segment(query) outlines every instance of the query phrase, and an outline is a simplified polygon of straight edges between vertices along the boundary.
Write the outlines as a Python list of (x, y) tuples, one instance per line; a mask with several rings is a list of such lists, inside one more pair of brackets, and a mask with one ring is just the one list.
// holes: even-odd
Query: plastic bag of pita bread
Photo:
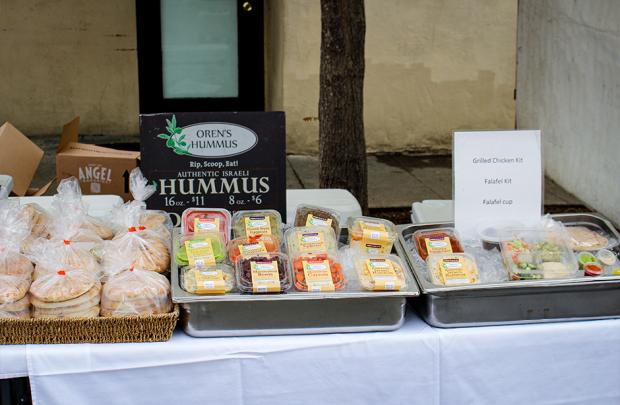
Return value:
[(132, 266), (127, 270), (115, 274), (109, 278), (107, 283), (103, 286), (101, 304), (101, 316), (141, 316), (168, 313), (172, 307), (170, 296), (170, 283), (165, 276), (151, 271)]

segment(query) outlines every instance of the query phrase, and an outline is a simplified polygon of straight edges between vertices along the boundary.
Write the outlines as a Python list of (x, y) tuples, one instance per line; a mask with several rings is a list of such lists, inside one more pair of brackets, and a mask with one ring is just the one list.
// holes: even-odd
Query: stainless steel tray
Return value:
[[(348, 291), (344, 290), (331, 293), (311, 293), (291, 291), (283, 294), (266, 294), (258, 295), (234, 293), (209, 296), (191, 294), (182, 289), (180, 283), (179, 270), (173, 259), (171, 271), (172, 299), (181, 306), (181, 320), (185, 332), (191, 336), (204, 337), (273, 335), (388, 331), (397, 329), (403, 324), (406, 306), (406, 297), (419, 296), (420, 292), (408, 266), (404, 263), (409, 280), (407, 289), (397, 292)], [(176, 249), (179, 230), (175, 230), (173, 247)]]
[[(500, 283), (457, 286), (437, 286), (428, 281), (422, 269), (416, 267), (417, 261), (412, 257), (409, 239), (416, 230), (454, 226), (452, 223), (398, 225), (399, 240), (396, 247), (400, 257), (405, 258), (413, 272), (423, 294), (415, 304), (422, 317), (431, 325), (444, 328), (509, 324), (548, 322), (574, 320), (615, 318), (620, 316), (620, 276), (582, 277), (558, 280), (514, 281)], [(553, 218), (568, 225), (592, 224), (601, 228), (610, 235), (620, 241), (620, 236), (611, 223), (597, 214), (556, 214)]]

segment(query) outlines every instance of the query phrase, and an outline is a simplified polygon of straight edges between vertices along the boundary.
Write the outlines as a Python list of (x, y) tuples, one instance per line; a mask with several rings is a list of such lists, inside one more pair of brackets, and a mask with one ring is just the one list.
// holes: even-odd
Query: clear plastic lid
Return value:
[(432, 283), (437, 285), (452, 286), (458, 285), (477, 284), (479, 280), (478, 268), (475, 259), (471, 255), (464, 253), (447, 253), (443, 254), (432, 254), (427, 257), (427, 269)]
[(282, 222), (280, 213), (275, 210), (268, 209), (264, 210), (247, 210), (237, 211), (233, 216), (232, 223), (234, 238), (253, 236), (258, 236), (268, 234), (273, 235), (280, 240), (282, 239)]
[(390, 254), (393, 244), (397, 237), (395, 225), (390, 221), (378, 218), (368, 217), (360, 216), (362, 217), (351, 217), (348, 221), (348, 237), (349, 245), (353, 248), (360, 250), (365, 253), (372, 254)]
[(241, 237), (233, 239), (228, 243), (227, 248), (230, 262), (234, 264), (240, 255), (247, 257), (255, 256), (255, 254), (280, 252), (279, 242), (278, 238), (272, 235), (260, 235), (262, 236), (250, 237)]
[(569, 246), (572, 250), (579, 251), (592, 251), (611, 248), (617, 245), (618, 241), (595, 224), (584, 224), (577, 226), (566, 226), (566, 230), (569, 240)]
[(389, 255), (358, 255), (354, 260), (356, 270), (361, 284), (364, 289), (370, 291), (399, 291), (406, 288), (408, 284), (404, 264), (397, 255), (391, 254)]
[(193, 267), (187, 266), (180, 269), (180, 280), (182, 289), (192, 294), (201, 295), (214, 295), (230, 293), (235, 287), (235, 277), (233, 267), (229, 265), (220, 263), (212, 266), (201, 267), (197, 266)]
[(220, 232), (207, 232), (209, 233), (185, 235), (178, 240), (178, 245), (175, 254), (176, 263), (180, 266), (194, 265), (194, 261), (197, 265), (208, 266), (223, 262), (226, 258), (226, 245), (224, 241), (223, 236)]
[(225, 209), (215, 208), (187, 208), (182, 214), (181, 225), (183, 234), (187, 234), (196, 233), (194, 228), (197, 224), (201, 231), (208, 232), (217, 231), (223, 233), (225, 242), (230, 241), (231, 223), (231, 215), (229, 211)]
[(423, 260), (426, 260), (430, 254), (449, 253), (463, 253), (463, 249), (456, 231), (452, 228), (438, 228), (436, 229), (420, 230), (413, 233), (412, 237), (415, 243), (418, 253)]
[(308, 253), (313, 253), (330, 252), (338, 249), (338, 245), (335, 235), (331, 227), (303, 226), (305, 227), (297, 227), (289, 228), (285, 234), (285, 238), (287, 251), (290, 255), (294, 255)]
[(246, 258), (242, 257), (238, 257), (235, 266), (235, 270), (238, 289), (244, 293), (260, 294), (267, 293), (281, 293), (289, 290), (292, 285), (292, 277), (289, 266), (287, 255), (282, 253), (269, 253)]
[(297, 206), (294, 224), (295, 227), (313, 226), (327, 226), (332, 228), (337, 239), (340, 237), (340, 230), (341, 216), (339, 212), (331, 209), (307, 204), (302, 204)]
[(512, 280), (551, 279), (558, 279), (574, 277), (578, 268), (576, 258), (566, 242), (566, 235), (562, 232), (546, 230), (530, 229), (508, 229), (502, 237), (501, 248), (502, 257)]
[(292, 256), (292, 264), (295, 280), (295, 287), (297, 291), (320, 292), (327, 292), (344, 289), (346, 282), (343, 267), (337, 250), (333, 250), (329, 252), (313, 253), (300, 253)]

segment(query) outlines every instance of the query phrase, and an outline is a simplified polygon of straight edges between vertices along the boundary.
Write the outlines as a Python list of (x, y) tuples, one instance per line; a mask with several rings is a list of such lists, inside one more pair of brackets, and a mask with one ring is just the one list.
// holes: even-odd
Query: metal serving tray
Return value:
[[(394, 292), (348, 291), (344, 290), (331, 293), (312, 293), (291, 291), (283, 294), (268, 294), (260, 295), (233, 293), (209, 296), (191, 294), (182, 289), (180, 283), (179, 270), (173, 259), (171, 271), (172, 299), (181, 306), (181, 319), (184, 330), (190, 336), (201, 337), (276, 335), (387, 331), (396, 330), (403, 324), (406, 306), (406, 297), (418, 297), (420, 293), (408, 264), (404, 263), (404, 271), (408, 272), (408, 287), (402, 291)], [(180, 231), (175, 228), (173, 248), (177, 248)]]
[[(458, 286), (437, 286), (428, 281), (422, 269), (416, 267), (416, 262), (411, 253), (409, 241), (416, 230), (452, 227), (453, 223), (398, 225), (399, 240), (396, 247), (400, 257), (405, 258), (413, 272), (423, 294), (415, 304), (422, 317), (431, 325), (444, 328), (509, 324), (551, 322), (574, 320), (615, 318), (620, 317), (620, 276), (584, 277), (556, 280), (514, 281), (499, 283)], [(597, 214), (558, 214), (551, 217), (567, 225), (579, 225), (590, 224), (600, 228), (619, 241), (620, 236), (611, 223)], [(615, 246), (613, 250), (618, 253), (619, 246)]]

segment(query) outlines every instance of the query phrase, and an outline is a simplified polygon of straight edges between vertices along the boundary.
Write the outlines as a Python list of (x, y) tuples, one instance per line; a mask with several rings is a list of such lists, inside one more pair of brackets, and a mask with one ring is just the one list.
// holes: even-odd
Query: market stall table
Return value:
[(429, 326), (411, 312), (404, 326), (395, 332), (203, 339), (192, 338), (177, 330), (171, 342), (124, 344), (40, 345), (18, 346), (0, 346), (1, 371), (10, 373), (20, 369), (26, 355), (34, 404), (86, 403), (90, 404), (145, 403), (315, 404), (378, 403), (394, 404), (511, 403), (570, 403), (607, 404), (620, 402), (620, 320), (613, 320), (455, 329), (437, 329)]

